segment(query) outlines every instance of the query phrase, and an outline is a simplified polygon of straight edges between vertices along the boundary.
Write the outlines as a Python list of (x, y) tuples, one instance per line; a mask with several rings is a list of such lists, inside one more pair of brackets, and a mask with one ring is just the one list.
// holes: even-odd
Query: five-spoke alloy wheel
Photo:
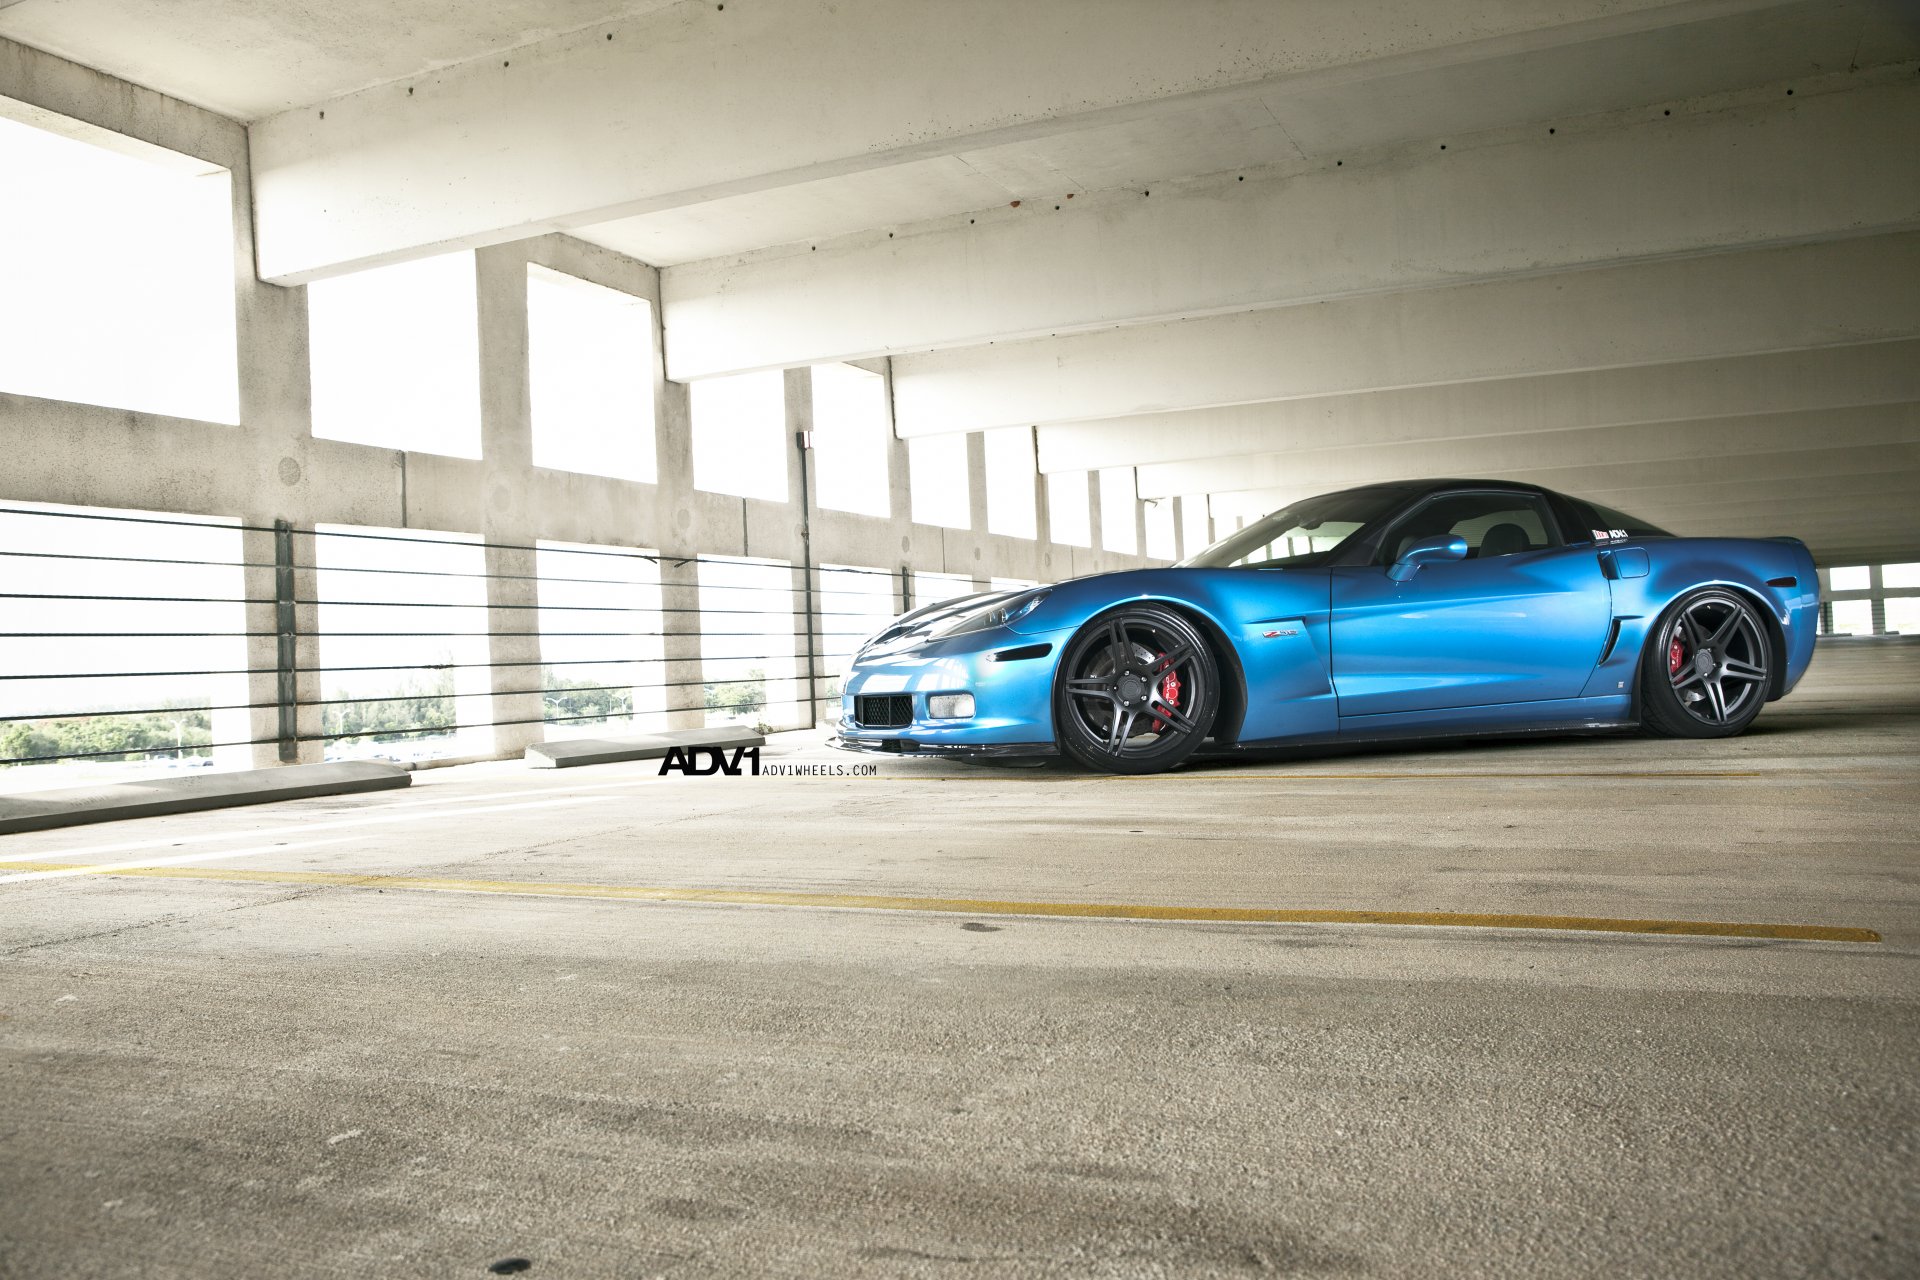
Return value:
[(1056, 731), (1062, 750), (1080, 763), (1103, 772), (1146, 773), (1171, 768), (1191, 756), (1210, 732), (1219, 701), (1219, 675), (1216, 660), (1198, 629), (1182, 615), (1162, 606), (1132, 605), (1096, 618), (1076, 635), (1063, 656), (1054, 699)]
[(1771, 684), (1772, 660), (1766, 627), (1747, 601), (1729, 590), (1710, 588), (1683, 598), (1664, 615), (1643, 661), (1642, 683), (1643, 725), (1650, 731), (1664, 736), (1703, 738), (1731, 736), (1745, 730), (1767, 699)]

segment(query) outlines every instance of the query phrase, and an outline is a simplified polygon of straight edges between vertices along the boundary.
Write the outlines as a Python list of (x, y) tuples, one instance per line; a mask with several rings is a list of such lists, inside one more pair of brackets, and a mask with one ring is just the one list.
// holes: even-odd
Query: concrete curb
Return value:
[(672, 748), (688, 749), (699, 747), (729, 749), (764, 746), (765, 736), (752, 731), (720, 729), (692, 729), (604, 738), (584, 738), (533, 745), (526, 748), (524, 758), (530, 768), (565, 768), (587, 765), (661, 758)]
[(162, 778), (11, 796), (0, 796), (0, 835), (84, 824), (266, 803), (276, 801), (409, 787), (412, 774), (398, 765), (364, 760)]

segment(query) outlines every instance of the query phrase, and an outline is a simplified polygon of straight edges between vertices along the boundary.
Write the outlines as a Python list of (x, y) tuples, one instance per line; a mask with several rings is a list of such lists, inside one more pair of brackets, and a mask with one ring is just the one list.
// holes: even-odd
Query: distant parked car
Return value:
[(1798, 539), (1683, 538), (1605, 507), (1527, 484), (1437, 479), (1357, 488), (1289, 504), (1174, 567), (1097, 575), (1030, 590), (970, 596), (907, 613), (861, 645), (845, 683), (838, 745), (855, 750), (983, 757), (1064, 754), (1096, 770), (1137, 774), (1171, 768), (1194, 756), (1273, 747), (1467, 735), (1641, 729), (1672, 737), (1713, 738), (1741, 733), (1766, 703), (1791, 691), (1811, 660), (1820, 601), (1811, 553)]

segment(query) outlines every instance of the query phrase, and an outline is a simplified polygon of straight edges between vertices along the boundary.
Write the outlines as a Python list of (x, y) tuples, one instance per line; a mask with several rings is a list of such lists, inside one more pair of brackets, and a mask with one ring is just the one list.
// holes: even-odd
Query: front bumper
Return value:
[(969, 744), (951, 741), (923, 741), (908, 737), (883, 738), (875, 736), (860, 736), (863, 731), (855, 730), (853, 737), (843, 732), (828, 740), (828, 745), (845, 750), (874, 754), (943, 756), (962, 759), (1039, 758), (1059, 755), (1058, 747), (1051, 742)]
[[(1006, 628), (991, 628), (906, 649), (860, 656), (844, 681), (840, 727), (833, 744), (844, 749), (872, 752), (986, 756), (1057, 755), (1051, 711), (1054, 672), (1071, 629), (1048, 633), (1017, 633)], [(859, 723), (856, 699), (867, 695), (910, 695), (913, 714), (908, 724), (884, 727)], [(931, 719), (928, 714), (929, 695), (972, 693), (976, 712), (970, 719)]]

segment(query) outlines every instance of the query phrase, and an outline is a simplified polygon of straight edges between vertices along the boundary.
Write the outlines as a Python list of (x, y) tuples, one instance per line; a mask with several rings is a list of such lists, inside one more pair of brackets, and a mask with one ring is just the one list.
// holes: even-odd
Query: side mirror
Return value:
[(1403, 582), (1412, 578), (1424, 563), (1463, 560), (1469, 551), (1466, 539), (1458, 535), (1437, 535), (1415, 541), (1402, 551), (1398, 559), (1388, 570), (1388, 577), (1397, 582)]

